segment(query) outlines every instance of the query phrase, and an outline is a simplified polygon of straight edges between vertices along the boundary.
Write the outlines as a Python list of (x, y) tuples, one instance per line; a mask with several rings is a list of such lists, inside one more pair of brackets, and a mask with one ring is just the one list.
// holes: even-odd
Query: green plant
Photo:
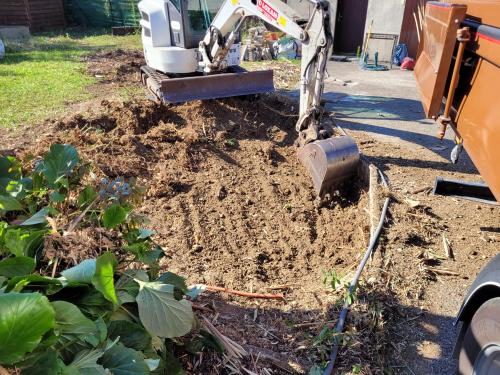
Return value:
[[(196, 292), (188, 289), (183, 278), (170, 272), (160, 274), (158, 261), (163, 254), (161, 247), (152, 240), (153, 231), (139, 227), (143, 220), (132, 212), (140, 189), (121, 178), (110, 181), (103, 179), (94, 185), (82, 183), (88, 180), (87, 168), (81, 162), (77, 151), (71, 145), (53, 145), (44, 157), (34, 161), (34, 168), (26, 174), (19, 161), (12, 157), (0, 157), (0, 365), (21, 369), (23, 374), (107, 374), (126, 375), (157, 373), (182, 373), (182, 368), (174, 354), (179, 350), (192, 353), (209, 348), (219, 351), (223, 350), (218, 340), (207, 332), (198, 329), (191, 333), (196, 324), (191, 304), (186, 298)], [(91, 228), (114, 235), (115, 241), (112, 252), (103, 250), (97, 258), (83, 259), (73, 266), (62, 254), (51, 259), (46, 256), (45, 247), (49, 240), (73, 235), (82, 228)], [(56, 271), (58, 266), (64, 268), (56, 278)], [(65, 223), (57, 229), (55, 221)]]
[[(350, 288), (350, 283), (344, 282), (342, 278), (338, 275), (334, 269), (333, 269), (329, 271), (323, 271), (323, 283), (328, 286), (329, 286), (335, 291), (340, 289), (344, 289), (344, 299), (350, 306), (355, 300), (355, 290), (351, 291)], [(339, 304), (343, 303), (343, 301), (339, 301)]]
[(224, 140), (224, 145), (228, 147), (233, 147), (233, 148), (238, 146), (238, 142), (237, 139), (233, 138), (229, 138)]

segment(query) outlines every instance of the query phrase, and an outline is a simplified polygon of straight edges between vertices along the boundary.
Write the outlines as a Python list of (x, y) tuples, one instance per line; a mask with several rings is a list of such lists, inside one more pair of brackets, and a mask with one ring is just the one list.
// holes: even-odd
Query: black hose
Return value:
[[(356, 273), (350, 284), (348, 292), (350, 296), (354, 293), (360, 276), (364, 268), (374, 249), (380, 235), (385, 219), (390, 199), (388, 196), (384, 203), (378, 225), (374, 233), (370, 238), (370, 242), (363, 258), (358, 266)], [(343, 330), (349, 307), (349, 300), (346, 298), (336, 326), (333, 346), (329, 358), (329, 362), (322, 375), (331, 375), (333, 370), (338, 352), (340, 342), (339, 337)], [(384, 186), (388, 186), (386, 180), (380, 172)]]

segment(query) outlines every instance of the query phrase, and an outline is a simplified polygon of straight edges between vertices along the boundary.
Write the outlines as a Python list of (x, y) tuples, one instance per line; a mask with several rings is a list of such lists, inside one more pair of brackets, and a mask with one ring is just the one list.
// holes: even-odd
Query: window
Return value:
[(197, 32), (203, 32), (207, 30), (222, 4), (223, 0), (187, 0), (188, 8), (187, 10), (190, 27), (191, 30)]

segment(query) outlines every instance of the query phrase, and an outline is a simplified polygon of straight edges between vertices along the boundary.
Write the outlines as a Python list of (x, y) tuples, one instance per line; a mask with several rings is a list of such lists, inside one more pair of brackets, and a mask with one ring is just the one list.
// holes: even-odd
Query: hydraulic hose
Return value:
[[(380, 219), (377, 227), (370, 239), (370, 242), (363, 258), (358, 266), (357, 270), (349, 286), (349, 295), (354, 293), (359, 279), (362, 272), (376, 245), (384, 224), (390, 199), (391, 198), (387, 197), (382, 208)], [(323, 373), (323, 375), (331, 375), (333, 370), (338, 352), (340, 342), (339, 335), (343, 332), (344, 326), (349, 309), (349, 300), (346, 298), (336, 326), (335, 327), (335, 333), (333, 345), (329, 358), (328, 364)], [(380, 175), (384, 186), (388, 186), (384, 176), (379, 170)]]

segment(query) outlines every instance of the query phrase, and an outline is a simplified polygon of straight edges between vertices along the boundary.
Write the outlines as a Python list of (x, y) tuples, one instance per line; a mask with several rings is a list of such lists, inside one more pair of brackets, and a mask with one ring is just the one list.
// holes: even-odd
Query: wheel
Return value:
[(490, 299), (481, 306), (474, 315), (466, 332), (461, 345), (459, 356), (458, 373), (462, 375), (495, 375), (500, 374), (500, 297)]

